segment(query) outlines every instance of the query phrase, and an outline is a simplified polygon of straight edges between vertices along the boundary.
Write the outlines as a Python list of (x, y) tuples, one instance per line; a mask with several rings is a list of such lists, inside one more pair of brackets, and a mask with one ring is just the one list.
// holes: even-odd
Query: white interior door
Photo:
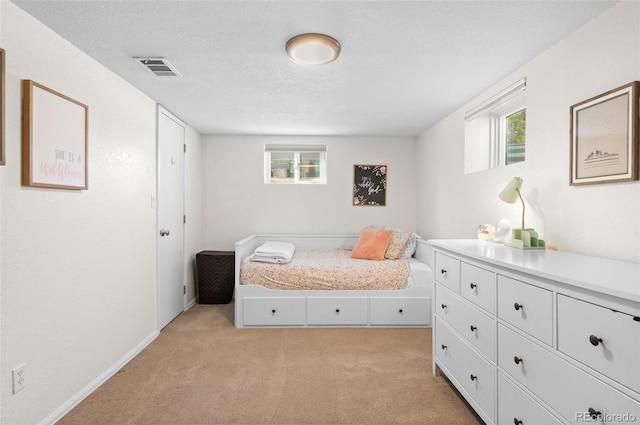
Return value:
[(158, 106), (158, 133), (157, 137), (158, 167), (158, 316), (158, 330), (163, 328), (184, 310), (184, 294), (183, 290), (185, 282), (184, 247), (184, 163), (185, 127), (183, 123), (163, 108)]

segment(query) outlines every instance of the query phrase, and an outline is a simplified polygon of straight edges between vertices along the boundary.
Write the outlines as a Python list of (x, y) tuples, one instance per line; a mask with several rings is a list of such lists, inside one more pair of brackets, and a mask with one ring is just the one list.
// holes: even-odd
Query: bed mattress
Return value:
[(272, 264), (252, 261), (248, 258), (243, 261), (240, 272), (240, 285), (259, 285), (272, 289), (284, 289), (297, 290), (301, 289), (324, 290), (397, 290), (406, 288), (428, 273), (419, 261), (405, 259), (377, 261), (354, 259), (350, 258), (351, 250), (344, 249), (322, 250), (297, 250), (290, 263), (286, 264)]

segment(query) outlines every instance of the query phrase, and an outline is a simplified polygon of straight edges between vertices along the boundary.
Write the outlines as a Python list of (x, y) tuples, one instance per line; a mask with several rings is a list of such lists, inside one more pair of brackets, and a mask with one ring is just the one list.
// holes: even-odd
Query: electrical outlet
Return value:
[(26, 386), (26, 365), (24, 363), (12, 369), (13, 387), (13, 394), (16, 394)]

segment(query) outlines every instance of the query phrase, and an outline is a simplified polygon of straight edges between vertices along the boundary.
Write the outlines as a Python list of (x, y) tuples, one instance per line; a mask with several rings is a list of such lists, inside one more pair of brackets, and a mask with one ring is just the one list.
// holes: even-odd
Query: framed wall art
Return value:
[(353, 194), (352, 198), (354, 206), (386, 206), (387, 173), (387, 165), (354, 165), (354, 175)]
[(631, 181), (639, 179), (638, 159), (639, 145), (639, 112), (638, 107), (640, 82), (635, 81), (571, 106), (570, 165), (570, 185), (579, 185)]
[(88, 106), (33, 81), (23, 79), (22, 161), (22, 182), (23, 186), (84, 190), (88, 189), (87, 172), (88, 122)]
[(6, 161), (5, 146), (5, 71), (6, 67), (5, 50), (0, 48), (0, 165), (5, 165)]

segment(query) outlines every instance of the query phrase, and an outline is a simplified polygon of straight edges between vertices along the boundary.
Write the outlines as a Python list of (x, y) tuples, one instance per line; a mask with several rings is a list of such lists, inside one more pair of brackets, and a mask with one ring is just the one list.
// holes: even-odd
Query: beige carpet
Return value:
[(128, 364), (63, 418), (58, 424), (173, 424), (177, 425), (216, 424), (455, 424), (467, 425), (481, 423), (444, 378), (432, 376), (431, 369), (431, 329), (234, 329), (233, 324), (233, 304), (225, 305), (197, 305), (177, 318), (162, 331), (159, 337)]

